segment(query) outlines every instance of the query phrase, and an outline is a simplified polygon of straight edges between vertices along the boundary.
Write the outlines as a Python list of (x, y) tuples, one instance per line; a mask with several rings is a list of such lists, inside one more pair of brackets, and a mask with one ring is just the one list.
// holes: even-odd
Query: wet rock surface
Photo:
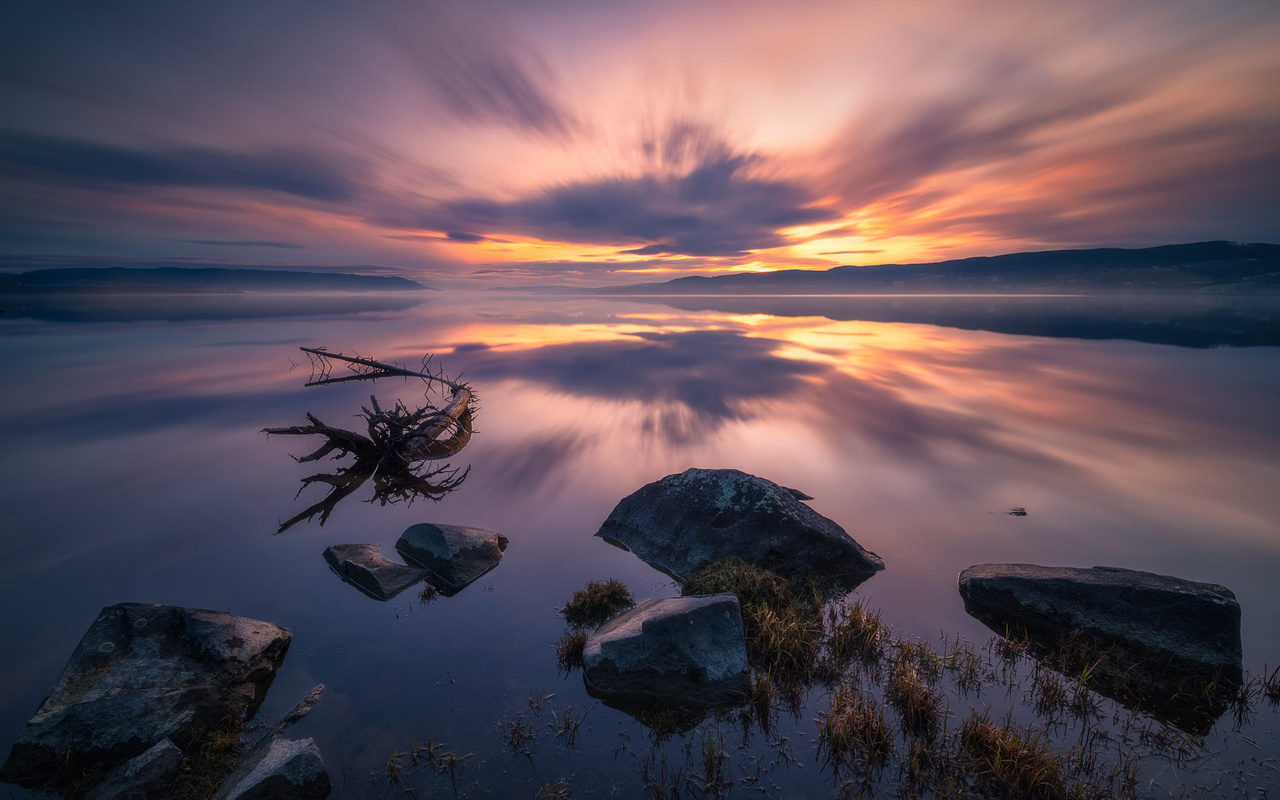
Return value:
[(802, 493), (737, 470), (691, 469), (647, 485), (620, 501), (595, 535), (631, 551), (645, 561), (682, 581), (711, 562), (733, 557), (782, 573), (811, 573), (862, 579), (885, 567), (879, 556), (864, 549), (835, 522), (821, 515), (799, 500)]
[(713, 706), (740, 701), (745, 696), (748, 684), (748, 665), (741, 613), (737, 597), (730, 594), (647, 600), (607, 622), (588, 639), (583, 653), (584, 675), (589, 691), (598, 697), (625, 702), (675, 702), (698, 706)]
[(32, 788), (51, 787), (74, 772), (82, 776), (109, 771), (143, 754), (167, 739), (180, 747), (226, 720), (248, 717), (258, 708), (290, 644), (290, 633), (275, 625), (217, 611), (127, 603), (104, 608), (87, 630), (51, 691), (44, 699), (0, 770), (0, 780)]
[(1240, 608), (1233, 593), (1220, 585), (1195, 582), (1168, 576), (1113, 567), (1061, 568), (1019, 564), (986, 564), (969, 567), (959, 575), (959, 591), (969, 605), (1022, 619), (1033, 626), (1080, 630), (1098, 639), (1144, 650), (1193, 668), (1219, 672), (1238, 681), (1242, 673), (1242, 650), (1240, 632)]
[(324, 552), (324, 559), (338, 575), (375, 599), (388, 600), (414, 584), (426, 578), (428, 574), (426, 570), (391, 561), (381, 555), (379, 547), (373, 544), (339, 544), (328, 547)]
[(1021, 564), (983, 564), (968, 568), (960, 574), (959, 589), (969, 613), (1000, 634), (1024, 637), (1033, 647), (1032, 654), (1068, 675), (1091, 674), (1089, 686), (1129, 707), (1145, 711), (1190, 732), (1204, 734), (1227, 709), (1234, 690), (1243, 677), (1239, 606), (1232, 592), (1222, 586), (1120, 568), (1060, 568)]
[(252, 752), (239, 769), (226, 780), (214, 800), (321, 800), (330, 794), (331, 781), (318, 748), (313, 739), (292, 740), (280, 738), (273, 738)]
[(509, 542), (508, 538), (496, 532), (478, 528), (443, 524), (421, 523), (407, 528), (397, 542), (396, 549), (407, 562), (421, 566), (432, 573), (432, 583), (446, 595), (456, 593), (498, 565)]
[(99, 783), (85, 795), (85, 800), (131, 800), (135, 798), (166, 797), (174, 781), (178, 777), (183, 763), (183, 751), (166, 738), (142, 754), (115, 768), (105, 775)]

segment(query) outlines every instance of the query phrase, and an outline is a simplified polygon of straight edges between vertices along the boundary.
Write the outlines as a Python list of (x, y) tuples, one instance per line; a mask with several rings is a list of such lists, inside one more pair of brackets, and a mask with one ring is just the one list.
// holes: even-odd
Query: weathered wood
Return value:
[[(419, 378), (449, 386), (452, 392), (442, 410), (429, 405), (413, 410), (399, 402), (385, 410), (371, 394), (369, 407), (360, 406), (368, 426), (368, 435), (329, 426), (308, 412), (309, 425), (262, 429), (270, 435), (320, 435), (326, 441), (310, 454), (293, 457), (300, 463), (317, 461), (336, 452), (335, 459), (353, 453), (356, 462), (333, 473), (315, 474), (302, 479), (303, 488), (316, 482), (330, 487), (329, 495), (279, 526), (278, 533), (317, 515), (322, 526), (336, 505), (372, 477), (375, 485), (374, 499), (384, 504), (425, 497), (436, 500), (459, 485), (468, 475), (446, 465), (423, 472), (422, 463), (449, 458), (463, 449), (472, 438), (475, 398), (470, 386), (425, 372), (416, 372), (373, 360), (330, 353), (322, 349), (302, 347), (303, 351), (320, 359), (338, 359), (370, 370), (341, 378), (326, 378), (309, 382), (307, 386), (399, 376)], [(319, 368), (327, 376), (329, 367), (322, 363)]]

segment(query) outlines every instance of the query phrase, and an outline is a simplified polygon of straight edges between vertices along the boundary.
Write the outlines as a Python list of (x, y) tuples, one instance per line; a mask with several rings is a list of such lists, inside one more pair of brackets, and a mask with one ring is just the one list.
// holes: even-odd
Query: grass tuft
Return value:
[(556, 644), (556, 652), (559, 669), (567, 674), (583, 666), (583, 655), (588, 636), (582, 631), (566, 631)]
[(863, 598), (851, 606), (839, 610), (832, 608), (829, 613), (829, 628), (827, 640), (828, 653), (834, 663), (843, 669), (855, 661), (864, 665), (874, 664), (881, 658), (889, 632), (881, 621), (879, 611), (869, 611)]
[(591, 581), (584, 588), (577, 591), (561, 610), (567, 622), (577, 628), (595, 627), (605, 622), (622, 611), (635, 605), (635, 601), (627, 586), (618, 580), (612, 578), (605, 581)]
[(244, 724), (228, 720), (194, 740), (185, 748), (181, 769), (171, 789), (174, 800), (206, 800), (215, 794), (223, 780), (238, 766), (248, 747), (244, 734), (246, 730)]
[(882, 709), (854, 687), (846, 685), (837, 690), (833, 696), (829, 710), (820, 715), (818, 723), (819, 734), (818, 747), (819, 757), (836, 772), (845, 769), (862, 781), (869, 783), (888, 763), (893, 750), (893, 734), (885, 719)]
[(960, 753), (971, 763), (978, 786), (987, 794), (996, 798), (1048, 800), (1075, 800), (1079, 795), (1066, 783), (1071, 771), (1064, 756), (1057, 754), (1047, 741), (1043, 732), (1019, 727), (1008, 721), (1000, 724), (993, 723), (987, 715), (974, 712), (960, 729)]
[(938, 730), (942, 715), (942, 698), (921, 675), (915, 663), (905, 658), (900, 658), (890, 665), (890, 675), (885, 687), (885, 699), (898, 712), (904, 731), (913, 736), (931, 737)]

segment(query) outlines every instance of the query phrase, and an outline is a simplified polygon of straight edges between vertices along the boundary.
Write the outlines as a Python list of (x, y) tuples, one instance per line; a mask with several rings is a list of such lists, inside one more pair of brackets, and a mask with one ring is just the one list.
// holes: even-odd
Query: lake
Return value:
[[(6, 302), (0, 325), (5, 381), (0, 420), (5, 453), (0, 513), (0, 746), (7, 752), (99, 609), (126, 600), (217, 609), (286, 626), (295, 638), (259, 717), (272, 720), (321, 682), (327, 693), (295, 734), (316, 737), (340, 797), (410, 796), (386, 776), (388, 760), (429, 739), (468, 759), (452, 775), (422, 770), (421, 796), (533, 797), (543, 783), (566, 779), (574, 797), (644, 797), (662, 770), (675, 771), (708, 730), (724, 735), (741, 796), (834, 796), (832, 776), (815, 757), (815, 717), (828, 706), (829, 691), (815, 687), (800, 712), (748, 741), (722, 718), (656, 744), (643, 725), (586, 694), (580, 674), (560, 674), (553, 648), (566, 626), (557, 609), (588, 580), (617, 577), (641, 599), (679, 594), (668, 577), (593, 535), (617, 502), (646, 483), (691, 467), (740, 469), (812, 495), (811, 507), (838, 523), (888, 566), (855, 590), (900, 637), (961, 636), (981, 647), (992, 633), (966, 613), (955, 586), (960, 569), (985, 562), (1120, 566), (1227, 586), (1241, 604), (1245, 669), (1257, 673), (1280, 664), (1280, 405), (1280, 306), (1274, 301), (1102, 298), (593, 298), (431, 294), (425, 296), (126, 298), (55, 306)], [(370, 505), (367, 488), (338, 505), (324, 526), (303, 522), (276, 536), (277, 526), (323, 495), (299, 481), (316, 470), (290, 460), (319, 442), (260, 433), (263, 427), (304, 424), (307, 411), (338, 427), (362, 427), (353, 417), (373, 392), (383, 404), (422, 401), (422, 383), (396, 379), (305, 388), (311, 370), (300, 345), (415, 365), (429, 352), (446, 374), (469, 381), (481, 400), (474, 439), (452, 464), (471, 469), (462, 485), (436, 503)], [(331, 543), (372, 542), (387, 555), (406, 526), (427, 521), (487, 527), (511, 538), (501, 565), (455, 596), (421, 605), (412, 589), (384, 604), (365, 596), (330, 572), (320, 554)], [(1148, 762), (1143, 785), (1154, 795), (1214, 784), (1221, 773), (1250, 791), (1276, 784), (1276, 712), (1265, 706), (1242, 730), (1257, 752), (1220, 722), (1202, 774)], [(518, 718), (537, 731), (525, 755), (505, 746), (502, 733)], [(1001, 692), (947, 700), (957, 719), (968, 703), (1003, 708)], [(576, 739), (556, 730), (557, 710), (582, 721)]]

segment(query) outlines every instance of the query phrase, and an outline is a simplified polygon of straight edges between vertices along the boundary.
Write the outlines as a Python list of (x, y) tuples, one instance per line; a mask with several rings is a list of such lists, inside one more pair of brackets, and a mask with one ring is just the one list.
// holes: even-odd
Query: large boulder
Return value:
[(69, 778), (72, 771), (84, 776), (111, 770), (168, 739), (180, 747), (226, 720), (251, 716), (261, 703), (290, 643), (290, 633), (277, 625), (210, 610), (127, 603), (104, 608), (85, 633), (51, 691), (45, 697), (0, 770), (0, 780), (32, 788), (46, 788)]
[(595, 535), (630, 552), (681, 581), (710, 563), (732, 557), (784, 574), (811, 573), (861, 579), (885, 567), (881, 557), (864, 549), (836, 523), (814, 511), (798, 499), (801, 493), (737, 470), (690, 469), (649, 484), (620, 501)]
[(748, 689), (748, 668), (744, 633), (738, 599), (732, 594), (711, 595), (647, 600), (609, 621), (587, 640), (583, 653), (584, 675), (588, 687), (594, 695), (617, 701), (667, 701), (694, 706), (713, 706), (740, 701)]
[(1242, 676), (1241, 611), (1233, 593), (1222, 586), (1115, 567), (1071, 568), (1016, 564), (983, 564), (967, 568), (959, 575), (959, 591), (969, 605), (1022, 620), (1033, 627), (1078, 631), (1100, 641), (1138, 650), (1153, 658), (1182, 665), (1186, 669), (1211, 671), (1238, 682)]
[(431, 582), (446, 595), (454, 594), (497, 566), (509, 542), (508, 538), (496, 532), (478, 528), (444, 524), (422, 523), (408, 527), (396, 543), (396, 549), (407, 562), (418, 565), (430, 571), (437, 580)]
[(378, 546), (373, 544), (336, 544), (325, 549), (324, 559), (339, 576), (373, 598), (385, 601), (427, 577), (428, 573), (425, 569), (417, 568), (390, 561), (381, 555)]

